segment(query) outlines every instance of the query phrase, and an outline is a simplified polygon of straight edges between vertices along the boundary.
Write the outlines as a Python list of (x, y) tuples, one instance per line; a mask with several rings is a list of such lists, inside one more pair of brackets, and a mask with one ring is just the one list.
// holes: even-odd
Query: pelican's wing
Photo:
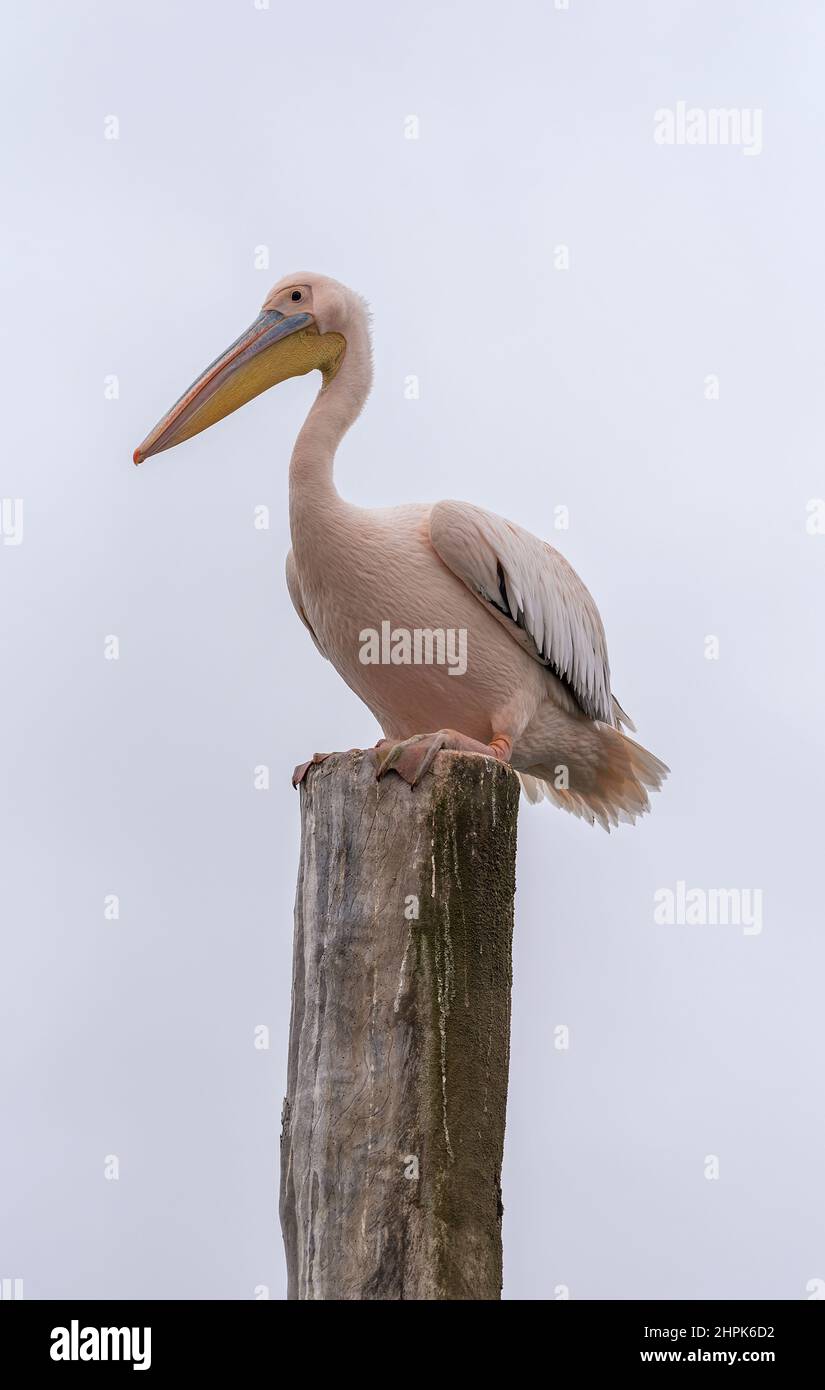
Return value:
[(290, 549), (287, 556), (285, 569), (288, 592), (298, 615), (310, 634), (319, 652), (326, 659), (326, 654), (323, 650), (303, 608), (303, 599), (293, 553)]
[(610, 725), (631, 724), (611, 695), (608, 656), (604, 630), (595, 602), (576, 573), (561, 554), (526, 530), (494, 514), (467, 503), (446, 501), (435, 504), (430, 513), (430, 538), (439, 557), (494, 614), (522, 647), (561, 681), (585, 715)]

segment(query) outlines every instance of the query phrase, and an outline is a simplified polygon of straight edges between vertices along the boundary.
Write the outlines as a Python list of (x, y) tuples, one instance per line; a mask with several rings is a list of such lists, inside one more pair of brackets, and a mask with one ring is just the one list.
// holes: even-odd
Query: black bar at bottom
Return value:
[[(816, 1373), (821, 1360), (825, 1320), (815, 1301), (574, 1301), (484, 1304), (487, 1335), (474, 1344), (517, 1349), (514, 1372), (526, 1353), (541, 1357), (548, 1377), (560, 1369), (654, 1373), (661, 1367), (678, 1366), (686, 1375), (705, 1366), (767, 1366), (786, 1374), (805, 1367)], [(281, 1302), (109, 1301), (0, 1301), (0, 1377), (12, 1369), (70, 1375), (73, 1367), (88, 1376), (142, 1372), (162, 1381), (171, 1374), (233, 1375), (286, 1370), (280, 1348), (299, 1345), (290, 1335), (310, 1327), (323, 1331), (330, 1313)], [(329, 1343), (330, 1352), (338, 1348), (333, 1374), (359, 1372), (374, 1380), (376, 1346), (364, 1340), (365, 1330), (396, 1329), (377, 1308), (361, 1314), (348, 1304), (347, 1325), (335, 1327), (346, 1334)], [(433, 1326), (440, 1340), (467, 1336), (461, 1306), (452, 1304), (448, 1319)], [(314, 1381), (321, 1366), (324, 1343), (309, 1343)], [(395, 1371), (403, 1382), (416, 1374), (409, 1360)], [(472, 1354), (473, 1342), (452, 1342), (453, 1350)], [(403, 1320), (423, 1316), (408, 1307)], [(519, 1339), (500, 1342), (513, 1329)]]

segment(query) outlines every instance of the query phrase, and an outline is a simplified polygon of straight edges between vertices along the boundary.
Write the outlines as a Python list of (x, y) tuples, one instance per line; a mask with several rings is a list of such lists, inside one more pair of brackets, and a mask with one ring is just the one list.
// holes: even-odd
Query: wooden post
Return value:
[(374, 756), (354, 749), (311, 768), (301, 788), (302, 843), (295, 912), (293, 983), (287, 1090), (282, 1116), (280, 1212), (288, 1265), (289, 1299), (499, 1299), (501, 1289), (501, 1174), (508, 1075), (518, 781), (512, 770), (491, 760), (443, 751), (415, 789), (392, 773), (376, 782)]

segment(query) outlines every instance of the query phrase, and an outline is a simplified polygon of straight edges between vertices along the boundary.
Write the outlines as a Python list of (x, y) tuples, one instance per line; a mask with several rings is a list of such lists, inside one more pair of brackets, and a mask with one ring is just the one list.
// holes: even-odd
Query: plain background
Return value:
[[(25, 1297), (251, 1298), (261, 1285), (283, 1298), (284, 1274), (276, 1211), (277, 1141), (284, 1078), (299, 807), (288, 774), (312, 750), (374, 743), (374, 721), (317, 653), (290, 606), (283, 577), (288, 454), (318, 378), (289, 382), (182, 448), (133, 469), (131, 451), (192, 378), (253, 319), (271, 283), (297, 268), (328, 272), (366, 295), (375, 315), (374, 397), (339, 453), (338, 487), (364, 505), (460, 496), (526, 524), (564, 550), (601, 604), (618, 696), (673, 774), (644, 823), (607, 836), (547, 806), (523, 809), (520, 836), (511, 1081), (505, 1172), (505, 1295), (511, 1298), (805, 1297), (825, 1272), (823, 1208), (822, 603), (825, 536), (808, 534), (808, 504), (825, 493), (822, 398), (824, 9), (816, 1), (657, 0), (482, 3), (255, 5), (249, 0), (40, 3), (7, 11), (1, 82), (5, 176), (2, 497), (24, 499), (23, 544), (0, 544), (2, 651), (0, 1276), (24, 1279)], [(654, 112), (677, 103), (763, 110), (763, 149), (656, 146)], [(652, 895), (682, 879), (690, 886), (762, 889), (764, 928), (656, 926)], [(104, 920), (105, 895), (119, 895), (120, 920)], [(271, 790), (254, 790), (253, 768), (266, 764)], [(272, 1030), (269, 1051), (254, 1048), (256, 1026)]]

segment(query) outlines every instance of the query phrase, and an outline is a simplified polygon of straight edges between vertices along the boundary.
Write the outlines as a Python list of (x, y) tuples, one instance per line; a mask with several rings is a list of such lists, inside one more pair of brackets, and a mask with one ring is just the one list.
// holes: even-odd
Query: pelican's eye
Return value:
[(301, 291), (296, 289), (292, 291), (291, 296), (291, 300), (294, 302), (300, 302), (303, 297)]

